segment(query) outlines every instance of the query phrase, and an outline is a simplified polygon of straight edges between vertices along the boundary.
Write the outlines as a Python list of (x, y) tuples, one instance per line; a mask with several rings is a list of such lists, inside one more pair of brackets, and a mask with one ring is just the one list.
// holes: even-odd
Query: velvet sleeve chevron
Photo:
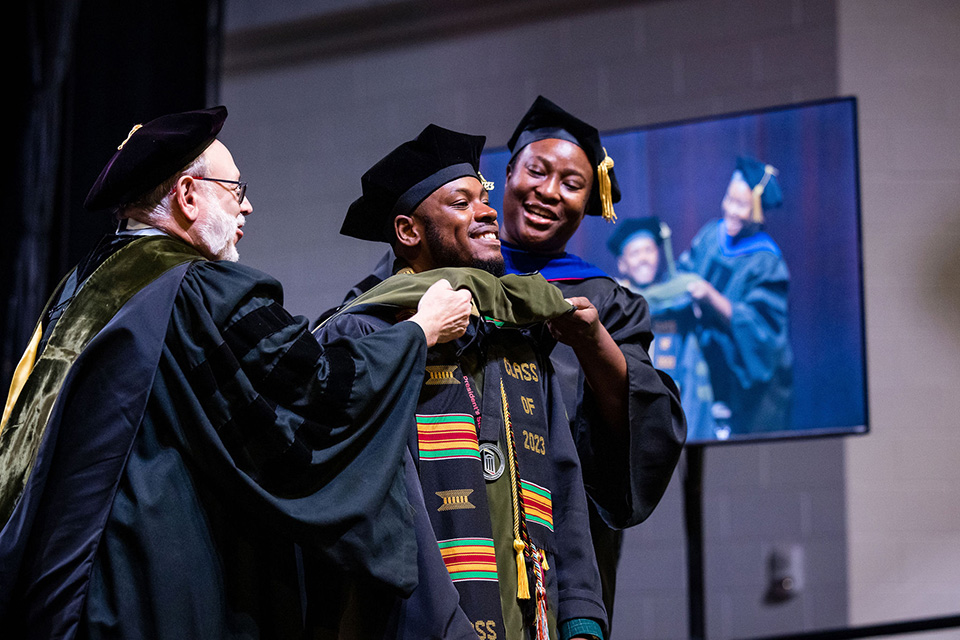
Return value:
[[(402, 476), (402, 457), (424, 368), (426, 345), (422, 331), (411, 322), (371, 336), (322, 348), (308, 330), (306, 318), (292, 316), (281, 306), (282, 291), (278, 283), (260, 272), (233, 263), (211, 262), (193, 265), (180, 286), (160, 363), (154, 397), (170, 404), (155, 415), (167, 415), (181, 446), (229, 494), (328, 559), (345, 567), (371, 564), (370, 545), (412, 551), (411, 523)], [(399, 553), (381, 558), (385, 581), (407, 590), (415, 582)]]

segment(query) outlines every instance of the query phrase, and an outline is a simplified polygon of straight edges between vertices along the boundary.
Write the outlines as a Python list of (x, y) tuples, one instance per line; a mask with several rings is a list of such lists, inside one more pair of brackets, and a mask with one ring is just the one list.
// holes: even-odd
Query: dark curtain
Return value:
[(96, 176), (133, 125), (165, 113), (209, 106), (216, 102), (220, 55), (222, 0), (170, 0), (166, 2), (90, 0), (33, 0), (11, 5), (5, 13), (5, 27), (15, 52), (9, 60), (7, 82), (12, 120), (7, 122), (13, 139), (4, 162), (2, 198), (5, 217), (0, 253), (0, 330), (0, 389), (4, 398), (13, 371), (29, 339), (44, 302), (64, 274), (115, 224), (109, 212), (89, 213), (81, 209), (85, 195)]

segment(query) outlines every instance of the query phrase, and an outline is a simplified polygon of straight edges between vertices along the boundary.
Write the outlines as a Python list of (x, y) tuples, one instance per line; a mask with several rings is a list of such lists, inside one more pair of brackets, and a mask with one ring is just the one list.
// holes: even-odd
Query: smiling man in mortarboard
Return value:
[(428, 350), (427, 372), (417, 405), (417, 429), (411, 432), (405, 466), (411, 503), (415, 505), (420, 584), (408, 600), (396, 602), (400, 638), (602, 638), (605, 620), (598, 573), (590, 542), (587, 510), (577, 454), (547, 355), (553, 341), (544, 324), (551, 319), (577, 313), (555, 288), (539, 276), (504, 275), (496, 212), (487, 203), (488, 184), (477, 170), (484, 139), (429, 125), (416, 138), (397, 147), (361, 177), (362, 195), (350, 206), (340, 233), (392, 245), (394, 276), (385, 279), (332, 316), (316, 331), (322, 344), (335, 344), (341, 338), (380, 332), (404, 316), (427, 285), (441, 277), (472, 292), (476, 311), (463, 338)]
[(253, 209), (233, 157), (217, 138), (228, 112), (222, 107), (162, 116), (132, 130), (105, 167), (86, 199), (86, 208), (116, 211), (122, 225), (66, 278), (51, 299), (17, 371), (0, 426), (0, 625), (6, 638), (153, 638), (314, 637), (320, 633), (308, 611), (317, 604), (317, 594), (303, 591), (302, 562), (315, 561), (362, 578), (390, 593), (408, 594), (417, 583), (416, 546), (401, 466), (406, 425), (412, 426), (427, 346), (462, 335), (469, 310), (469, 298), (442, 285), (428, 291), (414, 316), (378, 334), (322, 349), (307, 330), (305, 318), (293, 318), (281, 307), (282, 287), (266, 274), (235, 264), (243, 225)]

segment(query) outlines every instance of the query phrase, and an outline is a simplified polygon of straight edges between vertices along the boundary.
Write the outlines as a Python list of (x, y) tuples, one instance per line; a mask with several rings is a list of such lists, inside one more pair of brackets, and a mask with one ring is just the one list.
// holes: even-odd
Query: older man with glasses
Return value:
[(460, 337), (467, 326), (471, 297), (441, 281), (425, 293), (414, 316), (377, 334), (321, 348), (301, 319), (283, 310), (281, 285), (264, 273), (235, 264), (243, 225), (253, 209), (230, 152), (216, 138), (226, 117), (225, 107), (162, 116), (131, 132), (98, 178), (85, 203), (88, 210), (114, 209), (123, 222), (57, 287), (17, 371), (0, 426), (0, 628), (10, 638), (149, 638), (320, 637), (322, 623), (306, 613), (324, 596), (303, 586), (317, 579), (302, 572), (307, 563), (355, 576), (390, 593), (409, 594), (417, 583), (416, 544), (401, 464), (430, 345)]

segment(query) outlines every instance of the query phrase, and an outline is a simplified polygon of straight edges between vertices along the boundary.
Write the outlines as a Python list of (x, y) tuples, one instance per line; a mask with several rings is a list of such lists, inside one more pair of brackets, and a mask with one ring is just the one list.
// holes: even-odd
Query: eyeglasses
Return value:
[(240, 204), (242, 204), (245, 197), (247, 187), (247, 183), (239, 181), (206, 177), (193, 176), (196, 180), (213, 181), (219, 183), (223, 183), (236, 185), (237, 186), (233, 189), (237, 197)]

